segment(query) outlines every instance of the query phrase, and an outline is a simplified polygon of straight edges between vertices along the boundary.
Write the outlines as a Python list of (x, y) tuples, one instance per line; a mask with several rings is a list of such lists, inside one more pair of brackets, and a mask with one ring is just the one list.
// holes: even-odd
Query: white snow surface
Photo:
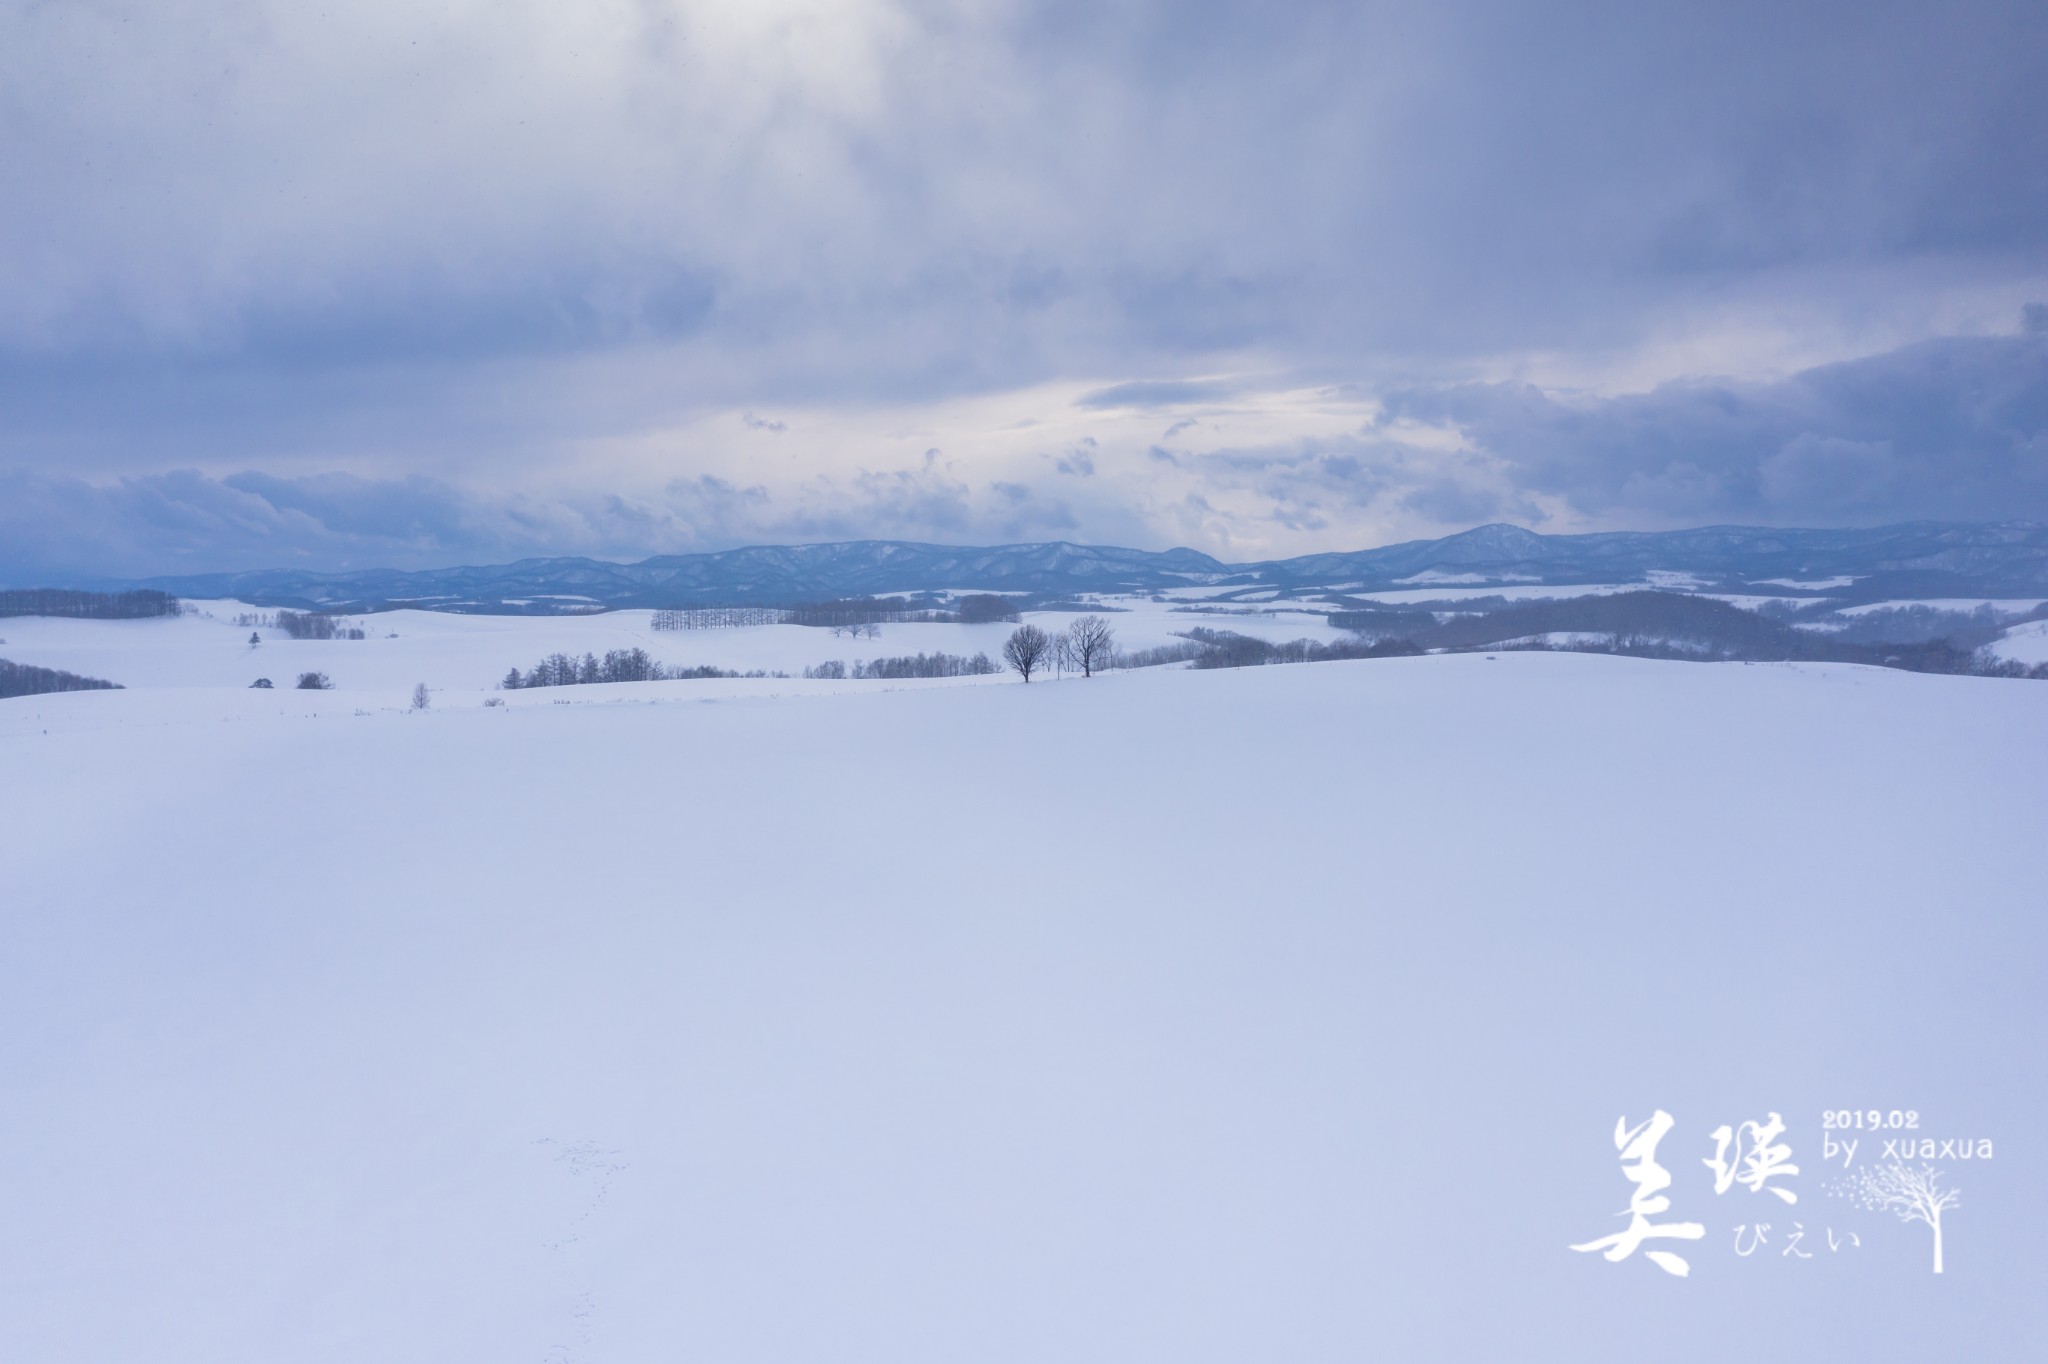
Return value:
[(1818, 591), (1849, 586), (1859, 579), (1855, 576), (1835, 576), (1822, 579), (1802, 580), (1779, 578), (1755, 580), (1761, 585), (1777, 586)]
[(2023, 614), (2043, 605), (2043, 598), (2004, 599), (1968, 598), (1964, 599), (1901, 599), (1862, 604), (1843, 608), (1836, 614), (1854, 616), (1880, 611), (1923, 607), (1945, 611), (1971, 612), (1988, 607), (1995, 613), (2009, 615)]
[[(241, 648), (203, 621), (4, 624), (9, 654), (129, 679), (136, 689), (0, 700), (0, 1191), (0, 1359), (35, 1364), (448, 1364), (452, 1361), (1184, 1362), (1525, 1359), (1550, 1353), (1708, 1361), (1762, 1354), (1798, 1319), (1845, 1359), (2023, 1358), (2048, 1328), (2037, 1240), (2046, 1166), (2022, 1153), (2048, 1117), (2040, 830), (2048, 825), (2048, 686), (1830, 665), (1717, 665), (1513, 652), (1204, 672), (1161, 670), (1043, 684), (730, 681), (488, 692), (493, 675), (546, 649), (697, 641), (595, 620), (401, 616), (367, 618), (400, 639)], [(1918, 1232), (1822, 1197), (1821, 1108), (1914, 1106), (1937, 1136), (1995, 1136), (2011, 1157), (1964, 1168), (1943, 1280), (1930, 1280)], [(1674, 1213), (1709, 1223), (1686, 1282), (1565, 1249), (1618, 1228), (1627, 1198), (1612, 1131), (1670, 1110)], [(1797, 1209), (1710, 1188), (1708, 1130), (1779, 1109), (1806, 1177)], [(1724, 1244), (1734, 1224), (1858, 1228), (1860, 1259), (1737, 1260)], [(815, 662), (776, 632), (727, 631), (678, 660)], [(243, 674), (290, 658), (334, 673), (337, 692), (247, 691)], [(441, 688), (423, 714), (402, 708), (417, 679)]]
[(2048, 621), (2030, 621), (2010, 628), (1987, 648), (1995, 656), (2032, 665), (2048, 663)]

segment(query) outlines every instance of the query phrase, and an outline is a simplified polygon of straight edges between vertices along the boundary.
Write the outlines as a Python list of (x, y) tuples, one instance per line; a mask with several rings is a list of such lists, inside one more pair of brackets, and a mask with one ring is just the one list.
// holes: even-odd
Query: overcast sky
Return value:
[(349, 4), (0, 1), (0, 577), (267, 567), (420, 566), (571, 552), (621, 558), (765, 542), (888, 536), (965, 543), (1062, 538), (1257, 557), (1366, 546), (1504, 520), (1547, 531), (1744, 523), (1848, 526), (1906, 519), (2048, 519), (2048, 4), (2013, 3), (1208, 4), (726, 0), (354, 0)]

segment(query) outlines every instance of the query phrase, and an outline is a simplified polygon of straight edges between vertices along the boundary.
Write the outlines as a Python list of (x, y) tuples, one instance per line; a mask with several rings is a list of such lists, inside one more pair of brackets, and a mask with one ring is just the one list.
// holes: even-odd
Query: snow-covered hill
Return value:
[[(2048, 687), (1837, 666), (1703, 665), (1545, 654), (1413, 658), (1202, 673), (1159, 670), (1045, 685), (674, 682), (513, 693), (497, 708), (465, 678), (547, 646), (518, 630), (293, 646), (389, 660), (333, 693), (250, 692), (189, 620), (125, 623), (132, 658), (163, 646), (162, 686), (0, 701), (0, 1226), (0, 1358), (34, 1364), (596, 1361), (1324, 1361), (1573, 1357), (1716, 1361), (1768, 1352), (1789, 1313), (1824, 1320), (1842, 1359), (2024, 1358), (2048, 1329), (2037, 1277), (2048, 1066), (2039, 831), (2048, 825)], [(1921, 1233), (1825, 1196), (1821, 1111), (1915, 1108), (1933, 1137), (1995, 1137), (1997, 1159), (1961, 1167), (1943, 1279), (1928, 1275)], [(1612, 1129), (1668, 1109), (1675, 1215), (1706, 1223), (1688, 1281), (1566, 1249), (1621, 1227), (1627, 1198)], [(1802, 1175), (1798, 1205), (1712, 1186), (1710, 1129), (1782, 1110)], [(416, 676), (450, 689), (424, 714), (401, 709)], [(1764, 1255), (1734, 1254), (1736, 1225), (1773, 1224)], [(79, 664), (137, 678), (147, 672), (80, 645)], [(1796, 1221), (1817, 1260), (1780, 1255)]]
[(1050, 593), (1170, 591), (1191, 584), (1318, 593), (1338, 588), (1385, 589), (1433, 582), (1582, 584), (1683, 581), (1688, 586), (1817, 583), (1867, 601), (1882, 596), (2000, 595), (2048, 591), (2048, 527), (2026, 523), (1962, 524), (1921, 522), (1865, 529), (1827, 530), (1720, 526), (1678, 531), (1546, 535), (1499, 523), (1437, 539), (1273, 561), (1228, 564), (1186, 548), (1158, 552), (1060, 542), (969, 547), (890, 541), (756, 546), (713, 553), (662, 556), (627, 565), (578, 557), (522, 560), (511, 564), (398, 571), (383, 568), (335, 573), (274, 569), (156, 578), (141, 584), (188, 597), (235, 597), (277, 605), (356, 611), (394, 604), (430, 604), (459, 609), (491, 609), (538, 600), (629, 607), (795, 602), (871, 593), (960, 589)]

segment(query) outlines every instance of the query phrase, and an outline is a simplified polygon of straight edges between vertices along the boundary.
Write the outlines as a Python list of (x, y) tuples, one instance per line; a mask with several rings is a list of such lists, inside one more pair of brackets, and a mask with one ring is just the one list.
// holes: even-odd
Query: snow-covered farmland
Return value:
[[(346, 618), (366, 631), (363, 640), (292, 640), (276, 629), (253, 630), (234, 621), (259, 609), (232, 602), (196, 602), (181, 617), (139, 621), (14, 618), (0, 621), (0, 658), (111, 680), (126, 687), (245, 687), (261, 676), (282, 687), (302, 672), (321, 671), (343, 690), (404, 693), (423, 680), (431, 687), (475, 691), (494, 687), (510, 668), (525, 669), (549, 653), (586, 654), (638, 647), (665, 664), (796, 674), (818, 663), (936, 652), (966, 655), (982, 652), (997, 660), (1012, 624), (883, 624), (876, 638), (843, 639), (827, 628), (787, 625), (695, 630), (654, 630), (650, 611), (630, 610), (583, 616), (486, 616), (407, 610)], [(1170, 605), (1132, 597), (1100, 598), (1122, 649), (1141, 649), (1174, 642), (1180, 633), (1204, 625), (1282, 642), (1305, 637), (1323, 641), (1343, 637), (1320, 613), (1279, 610), (1177, 611)], [(1032, 612), (1027, 618), (1049, 630), (1064, 629), (1074, 612)]]
[[(1712, 665), (1516, 652), (1197, 672), (1163, 669), (1052, 683), (664, 682), (512, 693), (488, 709), (490, 678), (541, 651), (663, 644), (676, 661), (800, 665), (778, 632), (633, 637), (623, 621), (391, 616), (361, 642), (240, 644), (225, 624), (5, 622), (9, 655), (116, 677), (135, 689), (0, 701), (2, 1359), (76, 1362), (751, 1361), (1518, 1360), (1554, 1353), (1709, 1361), (1767, 1353), (1788, 1314), (1823, 1317), (1843, 1359), (2024, 1358), (2048, 1329), (2036, 1241), (2048, 1166), (2026, 1153), (2048, 1118), (2040, 831), (2048, 821), (2048, 686), (1836, 666)], [(1917, 1232), (1825, 1197), (1820, 1110), (1913, 1107), (1937, 1136), (1995, 1136), (2000, 1158), (1962, 1170), (1944, 1280), (1931, 1280)], [(1616, 1229), (1627, 1199), (1612, 1130), (1668, 1109), (1675, 1212), (1709, 1224), (1686, 1282), (1565, 1249)], [(1709, 1129), (1782, 1110), (1803, 1175), (1798, 1206), (1711, 1188)], [(1860, 1232), (1855, 1258), (1735, 1257), (1733, 1226), (1793, 1222)], [(248, 691), (252, 666), (281, 679), (304, 659), (342, 684), (334, 693)], [(880, 649), (989, 647), (885, 626)], [(442, 689), (425, 713), (402, 709), (415, 679)]]

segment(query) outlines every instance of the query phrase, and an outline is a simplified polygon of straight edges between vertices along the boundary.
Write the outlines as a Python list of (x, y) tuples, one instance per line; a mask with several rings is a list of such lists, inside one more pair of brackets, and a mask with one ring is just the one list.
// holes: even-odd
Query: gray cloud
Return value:
[(1562, 497), (1588, 518), (1668, 524), (1720, 520), (1824, 525), (1923, 518), (2048, 520), (2048, 332), (2031, 330), (2011, 337), (1941, 338), (1858, 360), (1823, 366), (1771, 383), (1688, 381), (1614, 399), (1576, 400), (1522, 385), (1472, 385), (1395, 393), (1387, 399), (1387, 418), (1456, 423), (1476, 447), (1500, 459), (1517, 487)]
[[(1160, 407), (1221, 401), (1236, 392), (1235, 386), (1218, 381), (1132, 381), (1089, 392), (1076, 399), (1077, 406), (1097, 408), (1130, 407)], [(1184, 423), (1175, 423), (1177, 429)]]
[(1713, 521), (1834, 526), (1922, 518), (2048, 520), (2048, 330), (1998, 337), (1942, 338), (1768, 382), (1684, 382), (1602, 399), (1514, 384), (1420, 385), (1384, 393), (1380, 414), (1358, 430), (1177, 452), (1141, 442), (1113, 450), (1090, 437), (1023, 462), (1037, 477), (969, 477), (930, 448), (899, 467), (814, 475), (773, 487), (699, 472), (644, 491), (479, 491), (422, 475), (385, 478), (246, 470), (219, 478), (188, 469), (95, 483), (59, 473), (0, 471), (0, 575), (18, 581), (262, 566), (421, 566), (564, 553), (623, 558), (751, 543), (879, 537), (974, 542), (1078, 537), (1155, 547), (1186, 541), (1228, 556), (1240, 544), (1268, 548), (1290, 534), (1360, 544), (1352, 526), (1384, 525), (1419, 534), (1502, 518), (1528, 525), (1672, 525)]
[[(879, 537), (972, 543), (1072, 536), (1084, 523), (1083, 513), (1028, 486), (1001, 481), (978, 488), (923, 467), (820, 481), (781, 496), (707, 475), (677, 480), (648, 495), (485, 496), (421, 477), (378, 481), (337, 474), (288, 479), (249, 471), (218, 479), (187, 469), (96, 485), (72, 477), (0, 472), (0, 585), (26, 585), (179, 572), (283, 566), (322, 569), (380, 566), (404, 568), (578, 554), (623, 559), (740, 545)], [(1138, 528), (1117, 513), (1096, 508), (1094, 522), (1127, 538)]]
[[(1927, 339), (2000, 325), (2048, 279), (2048, 10), (2032, 0), (1826, 0), (1682, 7), (1313, 0), (1287, 5), (876, 0), (829, 6), (630, 0), (477, 9), (431, 0), (320, 7), (242, 0), (214, 23), (126, 0), (111, 4), (0, 6), (0, 450), (2, 558), (46, 564), (420, 561), (563, 550), (636, 555), (733, 536), (1082, 534), (1140, 542), (1278, 532), (1365, 537), (1394, 522), (1565, 513), (1600, 522), (2041, 513), (2034, 353), (2010, 337)], [(1158, 408), (1256, 399), (1216, 375), (1246, 371), (1393, 395), (1391, 413), (1462, 430), (1464, 452), (1403, 442), (1391, 426), (1317, 443), (1214, 427), (1225, 450), (1096, 450), (1055, 481), (861, 471), (858, 454), (814, 455), (772, 485), (709, 458), (664, 465), (726, 474), (632, 493), (599, 457), (704, 417), (773, 434), (777, 459), (821, 429), (813, 415), (1068, 384), (1094, 430)], [(1689, 381), (1596, 402), (1545, 389), (1456, 384), (1542, 358), (1617, 366), (1654, 344), (1699, 369), (1762, 373), (1747, 338), (1775, 328), (1808, 353), (1881, 355), (1774, 384)], [(948, 457), (973, 467), (972, 433), (948, 430)], [(1120, 459), (1169, 483), (1116, 482)], [(1159, 440), (1200, 435), (1181, 418)]]
[[(754, 356), (755, 384), (821, 383), (820, 355), (922, 387), (1021, 381), (1138, 352), (1168, 357), (1254, 343), (1321, 357), (1395, 348), (1453, 354), (1631, 330), (1658, 310), (1761, 271), (1975, 259), (1989, 269), (2048, 246), (2043, 10), (2028, 2), (1731, 4), (1679, 13), (1657, 7), (1298, 3), (1278, 12), (1225, 5), (873, 5), (704, 20), (720, 7), (620, 0), (468, 18), (420, 4), (368, 3), (324, 12), (251, 0), (238, 23), (195, 27), (163, 7), (15, 6), (1, 19), (0, 342), (20, 356), (265, 357), (269, 363), (544, 353), (695, 336)], [(1171, 401), (1128, 384), (1093, 401)]]

